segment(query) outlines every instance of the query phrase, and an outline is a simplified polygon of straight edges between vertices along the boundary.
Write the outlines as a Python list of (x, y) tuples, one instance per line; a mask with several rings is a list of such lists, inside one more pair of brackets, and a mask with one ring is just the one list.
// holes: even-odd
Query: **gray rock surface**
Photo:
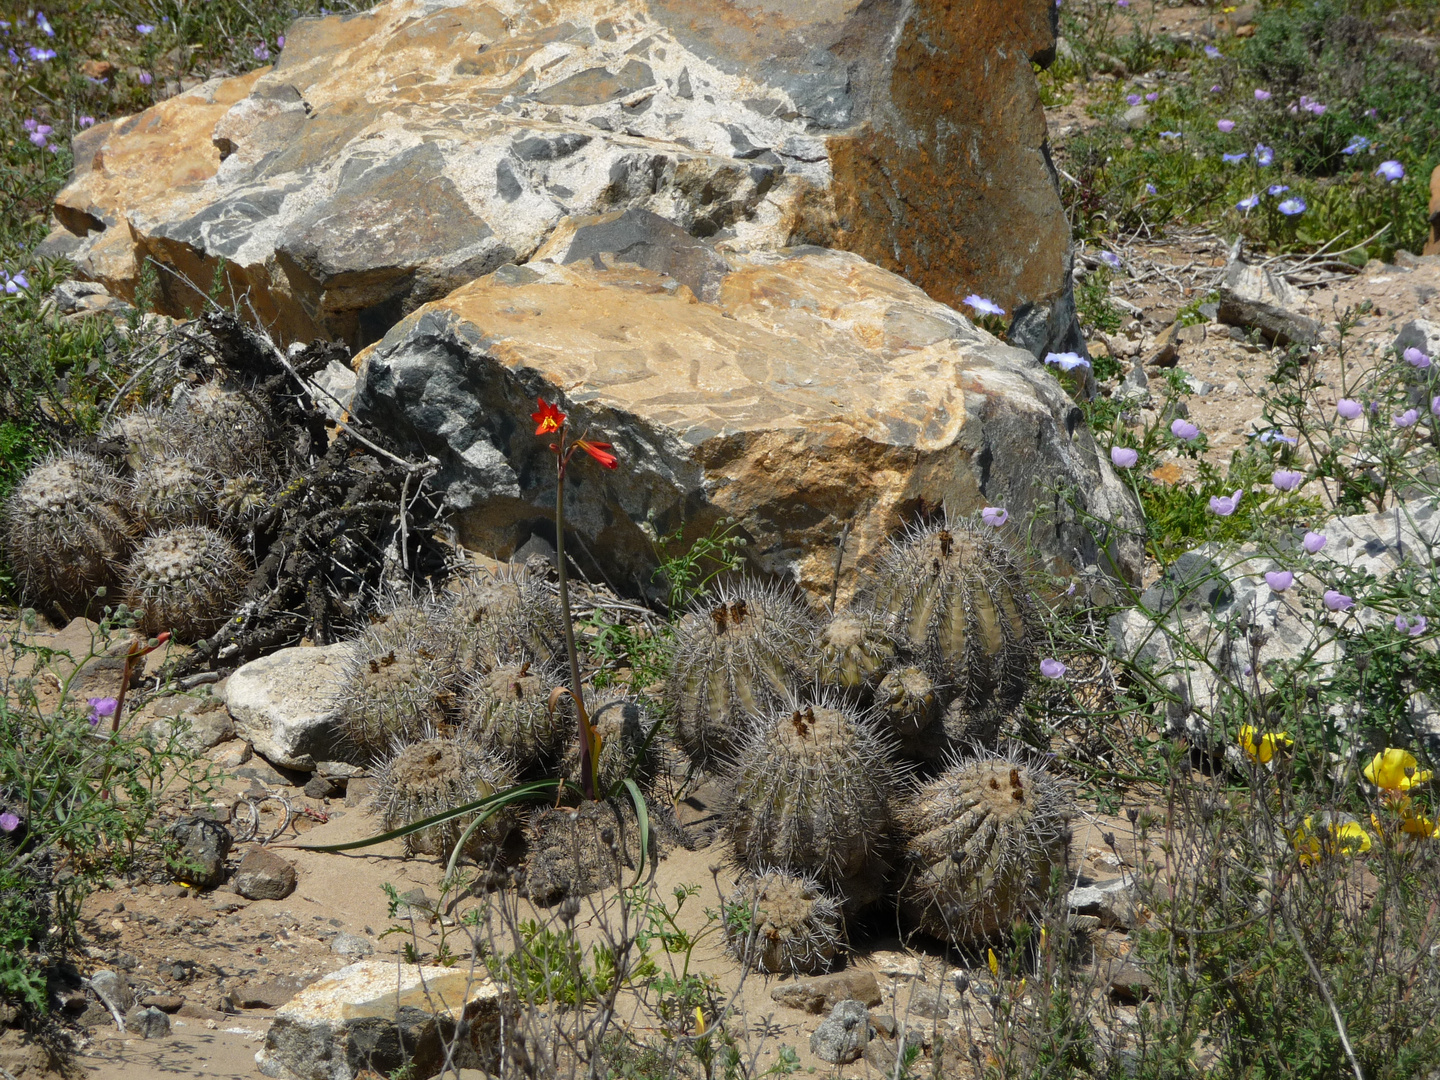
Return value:
[(125, 1027), (125, 1015), (134, 1005), (134, 995), (125, 977), (112, 970), (102, 969), (93, 973), (88, 980), (90, 986), (96, 996), (109, 1012), (117, 1025), (122, 1031)]
[(374, 944), (367, 938), (359, 935), (342, 933), (336, 936), (331, 942), (331, 951), (339, 955), (354, 958), (367, 957), (374, 954)]
[(848, 1000), (837, 1003), (811, 1036), (810, 1043), (811, 1052), (822, 1061), (833, 1064), (844, 1064), (856, 1061), (862, 1056), (870, 1037), (869, 1015), (866, 1006), (858, 1001)]
[(162, 1038), (171, 1035), (171, 1022), (169, 1016), (161, 1009), (151, 1006), (137, 1006), (126, 1013), (126, 1032), (147, 1040)]
[(225, 861), (233, 844), (233, 837), (224, 825), (204, 817), (195, 817), (177, 822), (167, 831), (177, 847), (168, 860), (173, 874), (185, 882), (203, 889), (212, 888), (224, 881), (225, 874)]
[(1282, 346), (1292, 343), (1309, 346), (1318, 345), (1322, 328), (1319, 322), (1302, 312), (1305, 302), (1304, 297), (1280, 276), (1264, 268), (1248, 265), (1236, 258), (1227, 268), (1221, 288), (1217, 314), (1220, 322), (1241, 328), (1255, 327), (1270, 344)]
[(234, 738), (235, 730), (232, 720), (219, 701), (210, 701), (199, 707), (181, 713), (177, 716), (157, 718), (148, 729), (148, 735), (155, 745), (166, 745), (173, 738), (179, 746), (193, 753), (201, 753)]
[(297, 875), (295, 867), (280, 856), (259, 847), (253, 847), (242, 859), (234, 875), (232, 883), (238, 895), (251, 900), (280, 900), (291, 894), (297, 886)]
[(784, 982), (771, 989), (771, 998), (779, 1004), (817, 1014), (842, 1001), (858, 1001), (866, 1006), (879, 1005), (882, 999), (877, 981), (873, 972), (852, 968), (818, 977)]
[(1395, 338), (1392, 346), (1398, 356), (1403, 354), (1404, 350), (1411, 347), (1418, 348), (1435, 362), (1440, 364), (1440, 323), (1422, 319), (1414, 319), (1405, 324)]
[(351, 646), (344, 642), (321, 648), (286, 648), (242, 666), (227, 679), (221, 692), (238, 734), (251, 743), (255, 751), (277, 766), (312, 772), (317, 760), (334, 758), (337, 739), (335, 724), (339, 714), (335, 701)]
[(1098, 918), (1102, 926), (1113, 929), (1133, 930), (1137, 924), (1137, 892), (1133, 878), (1118, 878), (1071, 889), (1067, 897), (1067, 906), (1073, 912)]
[(284, 1080), (352, 1080), (364, 1070), (373, 1070), (383, 1076), (407, 1064), (414, 1080), (435, 1076), (447, 1062), (446, 1046), (454, 1048), (448, 1063), (452, 1068), (496, 1070), (504, 1000), (501, 990), (481, 973), (471, 973), (464, 968), (422, 967), (378, 960), (365, 960), (340, 969), (309, 986), (278, 1010), (255, 1061), (263, 1075)]

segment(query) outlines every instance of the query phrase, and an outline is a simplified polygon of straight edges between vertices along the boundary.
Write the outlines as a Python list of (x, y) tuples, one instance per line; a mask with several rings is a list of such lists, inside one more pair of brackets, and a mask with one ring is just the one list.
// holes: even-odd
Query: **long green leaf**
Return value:
[(361, 840), (329, 845), (275, 845), (316, 852), (339, 852), (372, 846), (405, 836), (429, 827), (444, 823), (467, 814), (481, 812), (486, 817), (497, 810), (513, 803), (532, 800), (543, 794), (547, 797), (555, 791), (560, 781), (549, 779), (526, 783), (443, 812), (399, 828)]
[(623, 782), (629, 793), (636, 810), (639, 832), (640, 857), (632, 887), (639, 884), (648, 859), (650, 831), (648, 817), (648, 807), (642, 793), (634, 780), (627, 777)]

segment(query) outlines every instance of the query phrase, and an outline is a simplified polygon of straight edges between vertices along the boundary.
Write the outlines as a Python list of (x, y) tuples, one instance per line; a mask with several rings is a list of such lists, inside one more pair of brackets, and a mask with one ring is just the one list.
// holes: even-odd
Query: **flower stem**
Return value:
[(588, 718), (584, 702), (568, 592), (568, 580), (565, 550), (565, 508), (564, 504), (567, 452), (562, 428), (557, 461), (556, 536), (556, 553), (558, 573), (558, 587), (564, 636), (572, 683), (572, 689), (577, 708), (580, 740), (580, 765), (583, 787), (588, 798), (595, 798), (593, 783), (594, 770), (591, 758), (591, 742)]

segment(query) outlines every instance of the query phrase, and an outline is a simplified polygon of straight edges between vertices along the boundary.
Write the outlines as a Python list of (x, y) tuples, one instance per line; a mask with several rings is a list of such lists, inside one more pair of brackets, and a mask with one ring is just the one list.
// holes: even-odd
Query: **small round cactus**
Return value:
[(339, 695), (340, 734), (363, 759), (381, 758), (396, 745), (416, 741), (443, 724), (454, 696), (451, 686), (457, 676), (451, 639), (438, 629), (424, 608), (402, 608), (368, 628), (354, 643)]
[(808, 681), (808, 656), (813, 630), (808, 610), (797, 600), (773, 586), (748, 581), (719, 589), (717, 596), (684, 618), (677, 629), (674, 659), (667, 689), (672, 706), (678, 738), (692, 758), (703, 765), (723, 761), (736, 747), (752, 713), (765, 712), (782, 703), (793, 687)]
[(882, 679), (874, 694), (876, 712), (894, 736), (901, 750), (906, 756), (930, 759), (936, 755), (934, 747), (939, 746), (943, 753), (944, 735), (937, 721), (941, 713), (941, 696), (929, 675), (918, 666), (909, 665), (892, 670)]
[(210, 470), (183, 457), (174, 456), (154, 459), (142, 464), (131, 480), (131, 508), (137, 520), (150, 531), (180, 526), (208, 524), (215, 516), (215, 502), (221, 487), (220, 479)]
[(892, 619), (897, 638), (927, 666), (938, 683), (953, 685), (961, 698), (974, 707), (993, 700), (1006, 705), (1016, 705), (1024, 695), (1034, 654), (1035, 618), (1026, 579), (1009, 550), (996, 535), (959, 519), (948, 517), (942, 524), (912, 527), (882, 561), (875, 592), (877, 609)]
[(791, 695), (781, 708), (770, 710), (750, 728), (726, 780), (729, 791), (723, 821), (736, 861), (753, 872), (775, 867), (812, 875), (857, 908), (879, 897), (889, 865), (892, 797), (898, 780), (887, 742), (878, 734), (873, 720), (838, 698)]
[[(649, 739), (655, 722), (647, 717), (643, 706), (615, 690), (588, 691), (585, 696), (587, 709), (601, 742), (597, 772), (599, 793), (611, 793), (626, 777), (633, 777), (643, 785), (654, 777), (657, 754)], [(571, 736), (562, 769), (566, 778), (577, 784), (583, 783), (580, 773), (580, 751), (576, 729), (577, 722), (572, 709), (566, 716), (566, 729)]]
[(506, 758), (522, 770), (540, 762), (552, 759), (567, 736), (574, 734), (573, 712), (564, 704), (550, 710), (550, 697), (559, 680), (548, 665), (525, 659), (518, 662), (501, 662), (490, 671), (470, 676), (462, 695), (461, 706), (462, 724), (466, 734), (488, 749)]
[(729, 951), (743, 963), (748, 962), (753, 970), (766, 974), (815, 975), (829, 970), (843, 946), (843, 923), (840, 904), (813, 878), (777, 870), (767, 870), (745, 875), (722, 904), (722, 922)]
[(271, 488), (259, 477), (251, 472), (227, 478), (221, 485), (215, 496), (215, 505), (223, 522), (233, 528), (248, 522), (259, 514), (267, 505), (271, 496)]
[(542, 580), (521, 567), (474, 574), (463, 580), (455, 592), (450, 609), (450, 618), (460, 649), (460, 665), (466, 670), (489, 671), (504, 657), (523, 654), (543, 663), (564, 656), (564, 628), (558, 601)]
[(181, 432), (187, 452), (198, 461), (227, 476), (264, 467), (269, 463), (267, 421), (259, 409), (241, 392), (225, 389), (215, 383), (206, 383), (189, 389), (179, 397), (170, 413), (173, 422)]
[(186, 526), (161, 532), (145, 539), (132, 557), (125, 575), (126, 602), (133, 608), (144, 611), (143, 626), (150, 635), (169, 630), (177, 641), (194, 641), (212, 634), (228, 617), (247, 584), (248, 571), (244, 557), (228, 538), (205, 526)]
[[(377, 773), (374, 803), (386, 831), (409, 825), (439, 813), (482, 799), (511, 787), (516, 780), (506, 764), (467, 741), (431, 737), (399, 748)], [(403, 838), (407, 852), (447, 857), (478, 814), (472, 813), (411, 833)], [(470, 834), (463, 853), (477, 860), (492, 853), (503, 843), (513, 824), (510, 814), (503, 809), (490, 815)]]
[(156, 405), (136, 409), (124, 415), (113, 418), (102, 427), (97, 440), (108, 455), (117, 454), (122, 457), (131, 470), (138, 471), (154, 459), (172, 456), (182, 451), (186, 441), (182, 426), (170, 412)]
[(873, 687), (884, 675), (895, 659), (896, 651), (886, 620), (869, 608), (857, 608), (837, 613), (819, 635), (816, 674), (821, 685), (851, 692)]
[[(639, 823), (631, 799), (624, 797), (583, 802), (577, 807), (545, 807), (533, 816), (526, 831), (527, 853), (523, 890), (533, 903), (548, 904), (568, 896), (578, 896), (619, 884), (625, 874), (640, 865)], [(659, 857), (656, 833), (651, 833), (650, 857)]]
[(111, 585), (132, 544), (132, 528), (124, 512), (120, 480), (102, 461), (84, 453), (68, 451), (51, 455), (35, 466), (12, 492), (4, 507), (5, 549), (24, 596), (59, 604), (69, 615), (86, 610), (98, 588)]
[(1012, 711), (996, 703), (989, 703), (976, 707), (971, 707), (962, 699), (955, 699), (946, 710), (941, 722), (945, 746), (953, 753), (969, 753), (977, 747), (994, 751), (998, 740), (1001, 726)]
[(905, 872), (900, 889), (900, 910), (923, 931), (959, 944), (975, 942), (1008, 930), (1016, 920), (1034, 914), (1049, 889), (1053, 869), (1065, 870), (1069, 843), (1068, 804), (1060, 785), (1039, 767), (1011, 757), (987, 754), (955, 763), (935, 779), (925, 782), (899, 816), (910, 837), (905, 850)]

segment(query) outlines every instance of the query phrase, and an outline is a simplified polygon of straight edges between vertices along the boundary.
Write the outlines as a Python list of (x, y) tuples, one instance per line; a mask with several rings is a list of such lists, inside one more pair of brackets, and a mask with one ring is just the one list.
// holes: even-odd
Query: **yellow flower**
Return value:
[(1324, 857), (1340, 854), (1351, 855), (1362, 854), (1370, 851), (1372, 844), (1371, 836), (1355, 821), (1332, 822), (1324, 819), (1317, 826), (1308, 815), (1294, 834), (1292, 840), (1303, 866), (1312, 865)]
[[(1386, 807), (1399, 817), (1399, 828), (1402, 833), (1429, 838), (1440, 838), (1440, 827), (1407, 795), (1390, 795), (1385, 800)], [(1387, 832), (1378, 814), (1371, 813), (1371, 822), (1382, 836)]]
[(1403, 832), (1424, 837), (1440, 839), (1440, 828), (1430, 817), (1418, 812), (1413, 812), (1405, 815), (1402, 819), (1401, 828)]
[(1240, 728), (1237, 738), (1239, 745), (1252, 760), (1265, 765), (1270, 762), (1279, 748), (1293, 746), (1294, 738), (1283, 732), (1267, 732), (1262, 734), (1252, 725), (1245, 725)]
[(1367, 780), (1379, 788), (1392, 792), (1403, 792), (1430, 781), (1432, 774), (1431, 770), (1420, 770), (1415, 756), (1407, 751), (1388, 747), (1383, 753), (1378, 753), (1364, 769), (1363, 774)]
[(993, 978), (998, 978), (999, 971), (998, 960), (993, 949), (988, 949), (988, 965)]

